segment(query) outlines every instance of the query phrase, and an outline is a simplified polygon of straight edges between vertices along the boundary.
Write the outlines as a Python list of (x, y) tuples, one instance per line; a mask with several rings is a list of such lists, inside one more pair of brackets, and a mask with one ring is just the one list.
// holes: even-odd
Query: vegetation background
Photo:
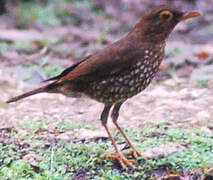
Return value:
[[(93, 179), (111, 180), (128, 179), (180, 179), (209, 180), (213, 179), (213, 56), (213, 11), (212, 0), (148, 0), (19, 0), (0, 0), (0, 139), (0, 179), (5, 180), (28, 179), (47, 180), (45, 179), (57, 180), (72, 179), (76, 180)], [(117, 162), (106, 160), (105, 155), (114, 152), (111, 143), (99, 121), (99, 115), (103, 109), (103, 105), (92, 100), (66, 98), (60, 95), (41, 94), (10, 105), (4, 103), (8, 98), (39, 86), (42, 79), (56, 75), (82, 57), (100, 49), (119, 39), (133, 27), (146, 9), (158, 4), (169, 4), (178, 6), (186, 10), (197, 10), (203, 13), (202, 17), (179, 24), (170, 37), (167, 44), (165, 59), (156, 78), (147, 90), (127, 101), (121, 110), (119, 121), (132, 141), (141, 152), (151, 157), (150, 162), (140, 158), (134, 169), (123, 170)], [(109, 124), (121, 150), (128, 151), (125, 141), (110, 123)]]

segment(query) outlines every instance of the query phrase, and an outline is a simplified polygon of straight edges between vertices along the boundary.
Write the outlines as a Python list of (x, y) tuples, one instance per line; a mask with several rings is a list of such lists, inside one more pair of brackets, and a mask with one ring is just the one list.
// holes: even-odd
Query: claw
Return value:
[(138, 157), (141, 157), (147, 160), (150, 160), (151, 158), (147, 156), (146, 156), (141, 153), (136, 149), (135, 148), (131, 150), (128, 154), (132, 154), (135, 158), (136, 159), (138, 159)]
[(136, 167), (132, 164), (136, 161), (134, 160), (125, 158), (125, 156), (121, 153), (115, 153), (117, 154), (107, 155), (107, 159), (109, 159), (118, 160), (120, 164), (122, 167), (122, 168), (127, 169), (127, 167), (133, 167), (131, 168)]

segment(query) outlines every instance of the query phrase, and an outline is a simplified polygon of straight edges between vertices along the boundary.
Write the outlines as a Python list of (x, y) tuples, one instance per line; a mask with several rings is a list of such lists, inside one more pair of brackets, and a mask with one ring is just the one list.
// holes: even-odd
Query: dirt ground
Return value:
[[(213, 87), (210, 82), (208, 88), (202, 88), (189, 80), (182, 78), (176, 78), (158, 82), (154, 81), (151, 86), (141, 93), (125, 102), (125, 103), (121, 109), (119, 119), (120, 124), (124, 127), (134, 127), (149, 123), (157, 123), (166, 121), (171, 126), (181, 126), (186, 124), (210, 131), (206, 126), (207, 124), (212, 122), (213, 110)], [(16, 79), (4, 74), (4, 70), (0, 70), (0, 85), (4, 84), (0, 90), (1, 94), (0, 100), (1, 104), (0, 111), (0, 127), (15, 127), (18, 129), (19, 125), (27, 121), (36, 120), (40, 121), (45, 120), (54, 120), (56, 122), (65, 121), (63, 120), (86, 124), (98, 128), (94, 131), (100, 132), (103, 130), (103, 134), (105, 133), (99, 120), (100, 113), (103, 109), (103, 105), (93, 100), (86, 98), (77, 99), (73, 98), (68, 98), (62, 95), (52, 94), (39, 94), (16, 103), (9, 105), (2, 103), (11, 97), (35, 88), (35, 86), (30, 86)], [(109, 121), (110, 127), (113, 124)], [(99, 134), (94, 133), (94, 137)]]
[[(212, 0), (183, 0), (179, 1), (163, 0), (156, 1), (134, 0), (117, 1), (107, 0), (90, 1), (86, 0), (78, 1), (48, 1), (32, 0), (31, 3), (20, 0), (16, 1), (4, 1), (6, 6), (0, 6), (4, 11), (0, 17), (0, 145), (3, 144), (0, 155), (0, 166), (5, 168), (0, 169), (0, 177), (4, 172), (4, 177), (8, 177), (9, 172), (21, 172), (22, 178), (22, 168), (13, 169), (17, 162), (23, 159), (30, 163), (29, 172), (38, 170), (43, 178), (47, 171), (51, 176), (55, 176), (61, 168), (60, 160), (62, 156), (66, 159), (71, 157), (71, 161), (63, 161), (62, 165), (66, 168), (65, 172), (62, 176), (68, 175), (71, 171), (73, 179), (88, 179), (88, 174), (94, 177), (91, 171), (98, 170), (98, 176), (103, 177), (107, 174), (119, 172), (120, 177), (125, 177), (119, 165), (109, 162), (105, 162), (105, 157), (99, 157), (99, 151), (104, 153), (115, 152), (108, 137), (99, 119), (104, 105), (94, 100), (87, 98), (68, 98), (62, 95), (45, 93), (32, 96), (17, 102), (9, 104), (5, 103), (8, 99), (43, 85), (42, 80), (56, 75), (65, 68), (70, 66), (78, 59), (99, 50), (124, 36), (137, 22), (145, 10), (152, 6), (164, 3), (179, 6), (187, 11), (196, 10), (204, 14), (200, 17), (178, 24), (170, 36), (166, 46), (165, 57), (160, 67), (160, 71), (147, 89), (127, 101), (122, 105), (118, 122), (136, 146), (145, 155), (151, 157), (152, 163), (146, 165), (143, 160), (137, 164), (145, 169), (133, 170), (131, 174), (136, 177), (148, 167), (147, 175), (151, 172), (156, 177), (163, 175), (173, 175), (183, 170), (180, 178), (200, 177), (204, 174), (212, 178), (212, 163), (211, 159), (213, 130), (213, 15), (213, 6), (209, 6)], [(87, 145), (95, 149), (94, 156), (98, 163), (92, 160), (95, 169), (91, 169), (90, 165), (83, 170), (81, 164), (85, 164), (91, 153), (83, 154), (81, 163), (76, 166), (75, 157), (78, 163), (79, 153), (71, 152), (60, 145), (65, 141), (69, 145), (74, 147), (79, 152), (77, 145)], [(110, 118), (108, 122), (120, 150), (128, 150), (127, 144), (119, 136)], [(55, 174), (52, 173), (52, 157), (54, 147), (62, 155), (55, 162)], [(10, 147), (16, 155), (9, 153), (8, 145), (15, 145)], [(197, 135), (193, 130), (201, 130)], [(103, 152), (102, 141), (106, 146)], [(173, 161), (175, 165), (172, 170), (171, 166)], [(152, 168), (154, 163), (156, 169)], [(54, 156), (57, 158), (57, 151)], [(42, 162), (46, 166), (41, 166)], [(189, 135), (185, 138), (188, 131)]]

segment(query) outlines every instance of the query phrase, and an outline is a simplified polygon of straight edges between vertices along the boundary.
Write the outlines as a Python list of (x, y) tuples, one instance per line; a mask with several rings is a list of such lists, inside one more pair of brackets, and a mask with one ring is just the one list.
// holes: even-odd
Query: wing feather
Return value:
[(129, 68), (134, 61), (138, 56), (138, 52), (132, 43), (128, 43), (126, 40), (126, 44), (119, 41), (115, 43), (98, 52), (93, 54), (87, 58), (83, 61), (79, 63), (73, 68), (69, 68), (65, 70), (62, 74), (58, 76), (58, 83), (62, 83), (68, 81), (79, 81), (88, 82), (93, 81), (97, 79), (106, 78), (107, 76), (111, 76), (124, 70)]

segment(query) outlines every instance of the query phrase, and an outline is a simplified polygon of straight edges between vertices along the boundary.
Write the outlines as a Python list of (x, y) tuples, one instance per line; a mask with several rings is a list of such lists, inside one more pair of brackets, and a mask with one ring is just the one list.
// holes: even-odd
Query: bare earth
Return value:
[[(170, 79), (159, 83), (153, 82), (150, 87), (143, 92), (127, 101), (126, 102), (121, 109), (119, 120), (120, 124), (124, 127), (133, 127), (142, 125), (146, 123), (157, 123), (166, 121), (172, 126), (181, 126), (185, 124), (191, 125), (200, 128), (205, 128), (208, 122), (212, 122), (213, 112), (213, 87), (203, 88), (198, 87), (196, 83), (191, 83), (189, 80), (176, 78), (174, 79)], [(65, 121), (79, 122), (97, 128), (94, 131), (105, 133), (101, 126), (99, 119), (100, 114), (103, 109), (103, 105), (93, 100), (86, 98), (76, 99), (54, 94), (40, 94), (9, 105), (2, 103), (6, 100), (11, 97), (35, 88), (35, 86), (26, 86), (26, 84), (11, 77), (9, 75), (3, 76), (3, 71), (0, 71), (0, 82), (1, 86), (0, 90), (1, 94), (0, 101), (0, 127), (15, 127), (19, 129), (19, 125), (25, 122), (33, 120), (53, 120), (56, 122)], [(101, 135), (94, 132), (94, 136)], [(110, 127), (113, 124), (109, 121)]]

